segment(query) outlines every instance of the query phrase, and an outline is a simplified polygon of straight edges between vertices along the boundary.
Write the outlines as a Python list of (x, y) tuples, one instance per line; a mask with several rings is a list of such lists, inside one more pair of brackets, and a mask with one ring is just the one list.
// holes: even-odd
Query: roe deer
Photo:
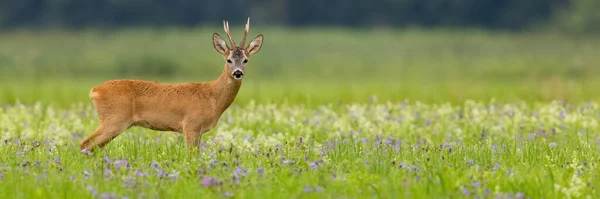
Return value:
[(138, 80), (110, 80), (92, 88), (89, 94), (99, 116), (100, 124), (94, 133), (80, 143), (80, 150), (92, 152), (96, 146), (102, 148), (113, 139), (130, 127), (137, 126), (159, 131), (171, 131), (184, 133), (187, 147), (197, 148), (202, 135), (212, 129), (217, 123), (221, 115), (231, 104), (235, 98), (241, 86), (245, 68), (249, 58), (260, 50), (263, 42), (263, 35), (259, 34), (251, 41), (247, 47), (244, 46), (249, 29), (250, 18), (248, 18), (243, 38), (239, 46), (236, 46), (230, 33), (228, 21), (223, 21), (224, 30), (230, 40), (230, 48), (218, 33), (213, 33), (213, 46), (226, 60), (222, 73), (216, 80), (208, 82), (193, 82), (174, 84), (168, 84), (150, 81)]

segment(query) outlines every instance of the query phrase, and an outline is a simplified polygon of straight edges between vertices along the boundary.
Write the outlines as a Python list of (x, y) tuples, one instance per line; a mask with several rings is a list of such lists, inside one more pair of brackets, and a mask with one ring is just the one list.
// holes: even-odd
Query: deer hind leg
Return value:
[(88, 151), (92, 152), (96, 146), (102, 148), (125, 130), (131, 126), (128, 123), (123, 121), (116, 121), (103, 121), (101, 124), (93, 134), (81, 142), (80, 147), (81, 150), (87, 149)]
[(132, 125), (131, 114), (127, 107), (131, 107), (130, 104), (114, 103), (115, 101), (122, 102), (127, 102), (127, 99), (123, 98), (115, 99), (115, 95), (111, 98), (106, 98), (101, 95), (97, 88), (93, 88), (90, 93), (90, 97), (98, 113), (100, 121), (100, 125), (92, 135), (88, 137), (80, 143), (80, 149), (82, 150), (86, 149), (91, 152), (93, 151), (96, 146), (102, 148), (120, 134)]

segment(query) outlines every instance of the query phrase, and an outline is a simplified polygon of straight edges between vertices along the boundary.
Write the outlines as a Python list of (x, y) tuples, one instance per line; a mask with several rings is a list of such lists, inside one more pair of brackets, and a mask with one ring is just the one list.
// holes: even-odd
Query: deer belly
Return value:
[(173, 131), (180, 132), (181, 130), (181, 121), (173, 118), (174, 117), (164, 117), (164, 114), (163, 117), (159, 116), (155, 117), (139, 117), (139, 118), (135, 120), (134, 125), (137, 126), (142, 127), (153, 130), (162, 131)]

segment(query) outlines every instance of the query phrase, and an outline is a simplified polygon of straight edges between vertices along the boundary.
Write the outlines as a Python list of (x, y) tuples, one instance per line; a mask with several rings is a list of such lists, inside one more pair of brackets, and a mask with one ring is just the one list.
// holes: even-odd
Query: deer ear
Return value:
[(213, 36), (213, 45), (216, 51), (223, 55), (227, 55), (226, 54), (229, 48), (228, 47), (226, 43), (218, 33), (214, 33)]
[(264, 35), (260, 34), (252, 40), (249, 45), (246, 49), (247, 53), (250, 55), (256, 54), (261, 49), (263, 41), (263, 36)]

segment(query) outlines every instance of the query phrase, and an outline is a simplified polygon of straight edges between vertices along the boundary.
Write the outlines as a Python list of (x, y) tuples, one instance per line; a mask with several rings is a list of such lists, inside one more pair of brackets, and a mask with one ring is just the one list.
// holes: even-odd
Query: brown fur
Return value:
[[(257, 36), (248, 47), (236, 46), (230, 38), (232, 48), (229, 48), (218, 34), (214, 32), (213, 43), (216, 50), (223, 55), (226, 60), (231, 60), (231, 63), (226, 62), (222, 73), (216, 80), (209, 82), (194, 82), (171, 84), (140, 80), (113, 80), (105, 82), (93, 88), (90, 92), (90, 97), (99, 115), (100, 125), (94, 133), (80, 143), (80, 149), (91, 151), (97, 146), (101, 148), (128, 128), (135, 126), (161, 131), (171, 131), (184, 133), (188, 147), (196, 147), (203, 134), (211, 130), (217, 123), (223, 112), (230, 106), (237, 95), (242, 83), (242, 79), (236, 79), (232, 77), (233, 70), (244, 70), (246, 65), (244, 61), (259, 51), (262, 44), (262, 35)], [(230, 37), (228, 25), (224, 23), (225, 32)], [(244, 39), (248, 31), (247, 23)]]

